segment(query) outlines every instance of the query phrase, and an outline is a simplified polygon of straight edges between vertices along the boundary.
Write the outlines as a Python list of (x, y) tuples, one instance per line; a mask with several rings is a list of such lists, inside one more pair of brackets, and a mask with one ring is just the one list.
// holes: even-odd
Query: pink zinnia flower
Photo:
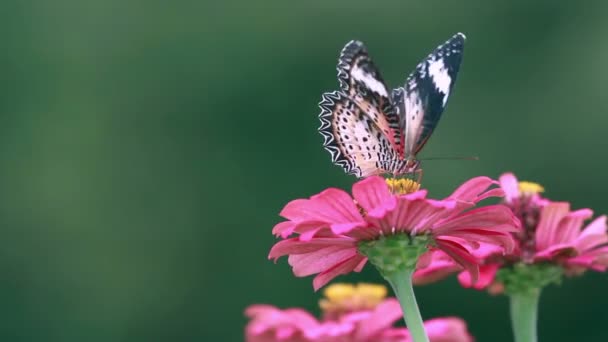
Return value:
[[(495, 279), (498, 270), (515, 264), (540, 265), (546, 264), (559, 266), (568, 274), (580, 274), (586, 270), (605, 271), (608, 267), (608, 241), (606, 216), (600, 216), (584, 227), (584, 222), (594, 215), (590, 209), (571, 211), (569, 202), (552, 202), (538, 194), (544, 190), (540, 185), (528, 182), (518, 182), (513, 174), (508, 173), (500, 176), (500, 184), (505, 193), (505, 203), (522, 222), (522, 231), (514, 235), (517, 245), (513, 252), (506, 255), (491, 246), (480, 247), (474, 254), (483, 262), (476, 282), (466, 270), (460, 273), (458, 278), (464, 286), (480, 289), (487, 288), (494, 293), (502, 292), (504, 286)], [(424, 270), (419, 270), (414, 276), (415, 282), (425, 283), (442, 277), (461, 267), (453, 262), (445, 255), (438, 253)]]
[(246, 309), (245, 313), (251, 320), (247, 326), (245, 334), (247, 342), (262, 342), (285, 341), (298, 342), (313, 341), (317, 333), (321, 328), (321, 323), (312, 315), (302, 309), (294, 308), (282, 310), (270, 305), (252, 305)]
[[(472, 342), (475, 340), (468, 331), (465, 321), (456, 317), (445, 317), (428, 320), (424, 322), (424, 326), (430, 341), (433, 342)], [(384, 342), (411, 342), (412, 340), (407, 329), (405, 328), (394, 328), (385, 331), (379, 341)]]
[[(319, 320), (304, 310), (295, 308), (283, 310), (269, 305), (253, 305), (246, 309), (246, 315), (251, 319), (245, 330), (246, 342), (412, 342), (407, 328), (396, 328), (392, 325), (401, 318), (401, 309), (396, 298), (384, 298), (387, 289), (381, 285), (361, 284), (355, 286), (344, 284), (335, 284), (325, 289), (326, 298), (319, 302), (323, 311), (323, 319)], [(431, 342), (469, 342), (473, 341), (464, 321), (454, 316), (426, 321), (424, 325)]]
[[(280, 214), (288, 220), (276, 225), (273, 232), (284, 239), (273, 246), (268, 257), (275, 259), (289, 254), (288, 261), (297, 277), (317, 274), (313, 281), (315, 291), (339, 275), (361, 270), (369, 258), (360, 251), (365, 243), (374, 243), (381, 239), (402, 238), (404, 243), (420, 238), (423, 250), (434, 249), (441, 250), (458, 264), (471, 272), (474, 278), (477, 273), (478, 260), (471, 252), (482, 242), (496, 245), (511, 251), (514, 245), (511, 233), (517, 230), (517, 220), (509, 209), (501, 204), (471, 209), (484, 198), (503, 195), (503, 191), (497, 188), (489, 189), (496, 182), (486, 177), (478, 177), (465, 182), (448, 197), (442, 200), (428, 199), (426, 190), (417, 190), (417, 184), (408, 180), (389, 180), (390, 187), (383, 178), (375, 176), (364, 179), (354, 184), (352, 189), (353, 197), (344, 191), (332, 187), (308, 199), (297, 199), (287, 204)], [(429, 262), (430, 258), (423, 255), (420, 259), (419, 267)], [(395, 194), (391, 192), (391, 188), (400, 190)], [(292, 233), (298, 236), (288, 238)]]

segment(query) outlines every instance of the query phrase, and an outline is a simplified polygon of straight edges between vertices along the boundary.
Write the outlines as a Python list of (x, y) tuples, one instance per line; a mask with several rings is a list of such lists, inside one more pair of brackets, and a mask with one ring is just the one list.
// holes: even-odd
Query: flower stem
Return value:
[(512, 326), (515, 339), (516, 342), (537, 342), (537, 327), (538, 305), (541, 290), (537, 288), (529, 291), (510, 294), (510, 306)]
[(391, 275), (384, 278), (390, 283), (401, 306), (404, 316), (404, 320), (414, 342), (429, 342), (429, 340), (425, 330), (422, 318), (418, 307), (413, 289), (412, 278), (413, 270), (404, 270), (389, 274)]

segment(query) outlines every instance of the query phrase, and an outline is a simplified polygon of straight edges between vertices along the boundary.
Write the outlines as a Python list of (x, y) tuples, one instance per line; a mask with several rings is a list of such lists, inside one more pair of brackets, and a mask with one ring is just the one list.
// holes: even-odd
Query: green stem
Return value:
[(523, 293), (515, 293), (510, 295), (510, 306), (512, 326), (515, 339), (516, 342), (537, 342), (537, 328), (538, 304), (541, 290), (537, 288)]
[(418, 307), (413, 289), (412, 278), (413, 270), (396, 271), (385, 278), (391, 285), (400, 304), (404, 315), (404, 320), (414, 342), (429, 342), (429, 340), (425, 330), (422, 318)]

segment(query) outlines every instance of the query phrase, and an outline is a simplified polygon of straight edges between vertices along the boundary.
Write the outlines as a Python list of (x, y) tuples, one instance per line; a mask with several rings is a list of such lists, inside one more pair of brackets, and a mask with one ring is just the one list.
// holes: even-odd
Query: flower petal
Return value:
[(512, 228), (509, 228), (511, 232), (515, 232), (519, 231), (518, 226), (518, 221), (514, 216), (511, 209), (503, 205), (490, 205), (468, 211), (461, 215), (437, 222), (433, 228), (433, 234), (449, 234), (450, 231), (459, 227), (478, 228), (490, 227), (507, 224)]
[(403, 314), (398, 300), (394, 298), (388, 298), (381, 303), (375, 308), (370, 316), (365, 320), (364, 324), (359, 324), (356, 332), (355, 339), (357, 341), (370, 341), (378, 334), (382, 331), (392, 326), (395, 322), (401, 318)]
[(497, 182), (488, 177), (481, 176), (473, 178), (467, 181), (457, 188), (447, 199), (451, 199), (468, 202), (478, 202), (480, 194), (481, 194), (492, 185), (497, 183)]
[(277, 243), (272, 247), (268, 257), (270, 259), (277, 259), (282, 256), (290, 254), (304, 254), (313, 252), (323, 248), (339, 245), (347, 247), (356, 246), (356, 240), (348, 237), (333, 237), (329, 238), (315, 238), (309, 241), (301, 241), (297, 238), (294, 238), (283, 240)]
[(438, 248), (440, 249), (448, 255), (453, 259), (471, 274), (471, 278), (474, 284), (477, 280), (479, 275), (479, 265), (478, 267), (479, 260), (466, 248), (462, 244), (456, 240), (451, 238), (445, 237), (439, 237), (435, 239)]
[(582, 209), (571, 212), (559, 222), (559, 226), (557, 228), (556, 235), (554, 239), (554, 243), (569, 243), (574, 242), (579, 235), (584, 221), (587, 220), (593, 216), (593, 211), (589, 209)]
[(557, 229), (561, 220), (567, 215), (570, 209), (570, 204), (566, 202), (552, 202), (541, 209), (540, 218), (536, 230), (535, 236), (536, 250), (541, 251), (550, 248), (552, 245), (557, 243), (557, 238), (558, 234)]
[(505, 199), (508, 204), (512, 202), (520, 197), (519, 187), (517, 178), (511, 173), (505, 173), (499, 177), (500, 186), (503, 190), (505, 194)]
[(276, 236), (280, 236), (284, 238), (285, 238), (292, 234), (294, 231), (296, 224), (295, 222), (291, 221), (284, 221), (277, 224), (273, 227), (272, 233)]
[(359, 222), (363, 220), (358, 209), (349, 194), (342, 190), (333, 188), (330, 188), (310, 198), (315, 205), (310, 207), (311, 210), (315, 210), (316, 214), (321, 218), (325, 218), (329, 222)]
[(443, 318), (438, 318), (430, 320), (424, 322), (425, 329), (430, 341), (435, 342), (473, 342), (474, 338), (469, 334), (465, 321), (456, 317), (445, 317)]
[(452, 230), (448, 236), (457, 237), (468, 241), (472, 241), (478, 243), (483, 242), (503, 247), (506, 253), (512, 253), (515, 247), (515, 241), (512, 235), (508, 232), (500, 231), (501, 227), (507, 227), (507, 229), (513, 226), (505, 225), (501, 225), (485, 229), (473, 228), (461, 228)]
[(328, 188), (320, 193), (311, 197), (309, 200), (305, 199), (297, 199), (288, 203), (281, 212), (280, 215), (292, 221), (312, 221), (335, 222), (355, 222), (362, 221), (361, 216), (353, 200), (348, 193), (340, 189), (334, 188)]
[[(417, 268), (413, 275), (413, 283), (416, 285), (424, 285), (429, 284), (444, 278), (453, 273), (462, 270), (462, 266), (458, 264), (450, 257), (440, 250), (436, 250), (434, 251), (428, 252), (421, 256), (417, 265)], [(423, 260), (428, 258), (432, 259), (428, 261)]]
[(313, 280), (313, 287), (315, 291), (316, 291), (325, 285), (329, 282), (334, 278), (340, 275), (346, 274), (356, 270), (359, 265), (365, 257), (360, 255), (355, 256), (346, 260), (341, 263), (336, 265), (332, 268), (325, 271), (317, 275)]
[(584, 229), (580, 234), (574, 244), (578, 251), (582, 252), (597, 246), (608, 243), (608, 236), (606, 233), (607, 227), (606, 220), (606, 216), (600, 216), (593, 221), (588, 225)]
[(358, 254), (356, 247), (352, 246), (347, 246), (333, 245), (315, 251), (310, 253), (302, 254), (291, 254), (288, 259), (288, 263), (292, 266), (294, 274), (298, 277), (302, 277), (323, 272), (348, 259), (352, 258)]
[(469, 271), (463, 271), (458, 275), (458, 279), (461, 285), (466, 288), (474, 288), (480, 290), (485, 288), (494, 282), (495, 277), (497, 272), (500, 267), (500, 264), (490, 264), (486, 265), (479, 266), (479, 276), (476, 282), (474, 282)]
[(388, 201), (394, 198), (390, 191), (386, 182), (382, 177), (377, 176), (373, 176), (365, 179), (354, 184), (352, 188), (353, 196), (359, 205), (368, 212), (373, 210), (378, 207), (383, 206)]

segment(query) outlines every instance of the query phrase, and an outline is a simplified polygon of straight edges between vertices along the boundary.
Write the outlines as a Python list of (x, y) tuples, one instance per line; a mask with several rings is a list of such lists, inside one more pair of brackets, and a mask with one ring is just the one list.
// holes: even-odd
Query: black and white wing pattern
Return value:
[(340, 166), (348, 173), (361, 177), (388, 173), (396, 175), (415, 171), (417, 167), (416, 155), (424, 145), (436, 126), (445, 107), (454, 83), (461, 62), (465, 36), (459, 33), (440, 46), (418, 65), (413, 73), (408, 77), (404, 86), (396, 89), (389, 93), (379, 71), (371, 60), (363, 43), (356, 41), (351, 41), (342, 49), (337, 67), (340, 90), (322, 94), (319, 131), (324, 139), (324, 148), (331, 153), (332, 162)]
[(378, 127), (397, 150), (401, 151), (400, 144), (401, 141), (399, 127), (399, 118), (389, 96), (388, 89), (378, 69), (373, 62), (367, 51), (366, 47), (362, 42), (353, 40), (346, 44), (341, 51), (337, 68), (341, 91), (349, 97)]
[(417, 65), (416, 69), (408, 77), (404, 86), (392, 91), (392, 101), (397, 110), (402, 133), (405, 158), (415, 158), (416, 154), (420, 151), (433, 132), (446, 106), (448, 98), (452, 90), (462, 60), (465, 37), (463, 33), (458, 33), (443, 44), (437, 47), (430, 55)]
[(324, 139), (324, 148), (330, 152), (332, 162), (341, 167), (348, 173), (360, 177), (365, 177), (390, 172), (393, 168), (392, 163), (399, 160), (397, 153), (386, 136), (366, 113), (348, 96), (340, 91), (323, 94), (323, 99), (320, 105), (322, 111), (320, 115), (321, 125), (319, 130)]
[(389, 172), (393, 169), (391, 162), (398, 161), (402, 152), (399, 125), (399, 118), (391, 102), (387, 88), (378, 70), (369, 56), (363, 43), (356, 41), (351, 41), (342, 49), (337, 67), (340, 90), (323, 94), (320, 106), (322, 111), (320, 115), (321, 125), (319, 130), (324, 139), (324, 147), (330, 152), (333, 162), (343, 168), (346, 172), (361, 177)]

